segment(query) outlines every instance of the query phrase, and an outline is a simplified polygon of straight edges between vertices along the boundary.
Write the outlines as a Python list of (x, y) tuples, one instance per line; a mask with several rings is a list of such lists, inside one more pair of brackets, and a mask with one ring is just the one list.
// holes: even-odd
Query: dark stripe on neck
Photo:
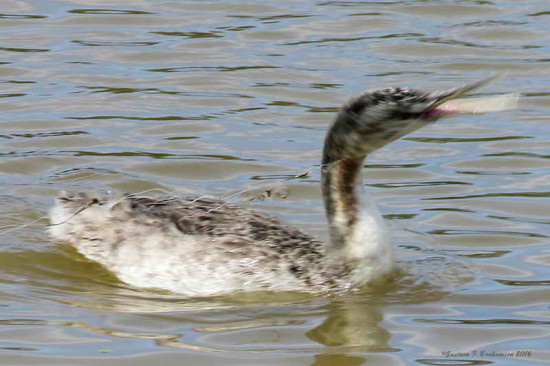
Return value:
[(353, 230), (358, 218), (359, 208), (357, 186), (363, 163), (363, 158), (358, 159), (345, 159), (331, 163), (323, 167), (322, 172), (322, 188), (327, 220), (329, 224), (331, 239), (331, 244), (333, 248), (338, 249), (342, 248), (346, 243)]

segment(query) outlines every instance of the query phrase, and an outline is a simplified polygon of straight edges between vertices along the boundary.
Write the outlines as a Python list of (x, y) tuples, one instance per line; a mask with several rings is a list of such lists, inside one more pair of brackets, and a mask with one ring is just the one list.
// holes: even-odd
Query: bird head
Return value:
[(441, 117), (456, 114), (463, 112), (458, 104), (448, 103), (475, 89), (482, 87), (495, 79), (494, 76), (456, 89), (435, 92), (406, 88), (393, 87), (369, 90), (358, 97), (353, 99), (341, 109), (336, 119), (326, 135), (324, 159), (325, 163), (344, 158), (356, 158), (378, 149), (387, 144), (416, 130), (436, 121)]

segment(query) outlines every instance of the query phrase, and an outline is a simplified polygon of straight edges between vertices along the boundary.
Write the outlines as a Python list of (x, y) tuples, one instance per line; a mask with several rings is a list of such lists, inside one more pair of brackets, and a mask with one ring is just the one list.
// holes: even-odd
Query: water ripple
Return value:
[[(0, 356), (5, 364), (65, 364), (69, 361), (84, 365), (142, 363), (211, 365), (216, 364), (324, 365), (401, 364), (541, 364), (546, 361), (548, 264), (548, 137), (548, 39), (544, 21), (549, 13), (544, 1), (307, 1), (107, 1), (85, 0), (56, 1), (5, 0), (0, 11), (0, 142)], [(364, 169), (365, 186), (375, 196), (393, 233), (399, 268), (391, 282), (332, 294), (255, 293), (200, 299), (124, 285), (97, 263), (88, 261), (66, 244), (48, 241), (46, 214), (59, 190), (94, 190), (110, 196), (122, 192), (240, 197), (242, 205), (274, 214), (325, 240), (328, 236), (321, 199), (319, 161), (325, 130), (342, 103), (369, 88), (404, 85), (432, 91), (451, 88), (496, 72), (508, 73), (481, 93), (522, 93), (520, 110), (488, 115), (463, 115), (432, 125), (369, 156)], [(533, 351), (529, 357), (463, 356), (470, 351)], [(445, 351), (464, 353), (446, 357)]]

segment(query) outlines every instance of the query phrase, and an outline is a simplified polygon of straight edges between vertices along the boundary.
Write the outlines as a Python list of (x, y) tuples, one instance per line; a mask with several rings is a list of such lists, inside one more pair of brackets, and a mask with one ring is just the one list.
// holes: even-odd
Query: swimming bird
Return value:
[(147, 198), (130, 194), (117, 198), (104, 198), (93, 194), (62, 192), (50, 212), (50, 234), (54, 239), (69, 242), (84, 256), (103, 265), (125, 283), (137, 287), (162, 289), (190, 296), (207, 296), (239, 291), (256, 291), (260, 290), (321, 292), (330, 290), (351, 288), (391, 276), (395, 262), (389, 232), (379, 211), (363, 188), (361, 175), (365, 156), (401, 137), (438, 120), (442, 116), (459, 112), (458, 108), (449, 107), (448, 101), (486, 84), (488, 79), (462, 87), (442, 92), (432, 92), (406, 88), (386, 88), (371, 90), (351, 100), (343, 106), (328, 129), (322, 154), (321, 183), (330, 239), (324, 242), (270, 215), (209, 198)]

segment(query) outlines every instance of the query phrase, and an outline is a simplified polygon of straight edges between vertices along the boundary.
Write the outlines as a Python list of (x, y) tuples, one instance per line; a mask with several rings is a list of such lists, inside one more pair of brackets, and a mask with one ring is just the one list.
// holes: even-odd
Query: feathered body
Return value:
[(211, 199), (180, 198), (154, 199), (129, 195), (106, 199), (83, 193), (63, 193), (50, 213), (51, 221), (50, 232), (53, 238), (69, 242), (86, 257), (102, 264), (129, 285), (164, 289), (191, 296), (215, 295), (234, 291), (289, 290), (314, 292), (348, 288), (386, 277), (393, 271), (394, 259), (388, 231), (380, 214), (364, 191), (361, 177), (363, 161), (367, 154), (402, 136), (435, 120), (443, 114), (437, 107), (445, 101), (483, 83), (478, 83), (467, 87), (442, 93), (428, 93), (412, 89), (389, 88), (370, 91), (352, 100), (342, 108), (327, 133), (323, 150), (322, 173), (322, 189), (330, 235), (329, 242), (323, 242), (269, 215)]
[[(117, 199), (106, 200), (83, 193), (74, 194), (64, 193), (58, 198), (58, 205), (51, 210), (51, 234), (54, 238), (72, 243), (81, 254), (104, 265), (126, 283), (137, 286), (164, 289), (192, 296), (217, 294), (239, 290), (255, 291), (266, 290), (323, 291), (336, 288), (345, 288), (361, 282), (363, 275), (357, 272), (357, 267), (327, 255), (326, 245), (319, 240), (266, 214), (227, 204), (222, 201), (205, 198), (196, 199), (188, 198), (159, 200), (128, 195)], [(374, 267), (368, 266), (369, 270), (377, 271)]]

